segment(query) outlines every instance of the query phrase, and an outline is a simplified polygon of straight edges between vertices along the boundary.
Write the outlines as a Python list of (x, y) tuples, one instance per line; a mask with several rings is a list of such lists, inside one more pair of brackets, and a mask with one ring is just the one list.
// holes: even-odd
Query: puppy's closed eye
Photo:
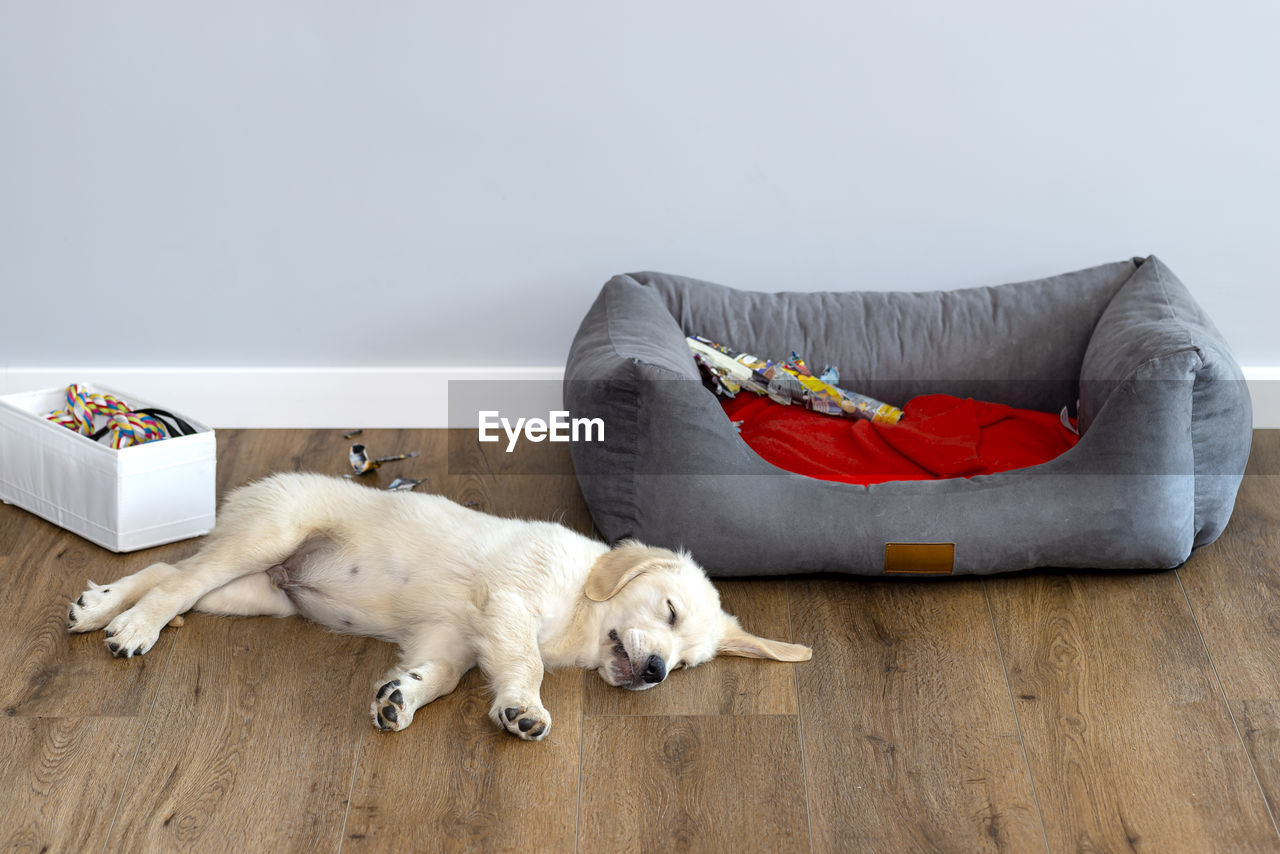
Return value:
[(674, 627), (678, 619), (678, 616), (676, 610), (670, 600), (667, 600), (667, 605), (669, 612), (668, 624)]

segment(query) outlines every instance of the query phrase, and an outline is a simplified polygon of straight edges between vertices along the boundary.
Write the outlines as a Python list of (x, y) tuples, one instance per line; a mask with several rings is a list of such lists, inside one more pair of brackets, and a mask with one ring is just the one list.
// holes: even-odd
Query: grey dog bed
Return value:
[[(1251, 442), (1251, 404), (1241, 371), (1220, 334), (1181, 282), (1154, 256), (1017, 284), (943, 292), (754, 293), (656, 272), (617, 276), (607, 283), (582, 323), (568, 355), (564, 400), (573, 417), (600, 417), (605, 423), (604, 441), (571, 444), (575, 470), (596, 525), (610, 542), (632, 536), (649, 544), (688, 549), (714, 575), (752, 575), (831, 571), (873, 575), (892, 573), (984, 574), (1042, 567), (1149, 569), (1175, 567), (1222, 532), (1232, 509)], [(844, 387), (899, 405), (921, 393), (943, 393), (1051, 412), (1078, 405), (1079, 442), (1070, 451), (1042, 465), (992, 475), (931, 481), (903, 481), (864, 486), (817, 480), (776, 469), (743, 443), (712, 392), (705, 387), (684, 340), (695, 333), (768, 358), (799, 352), (815, 364), (835, 364)]]

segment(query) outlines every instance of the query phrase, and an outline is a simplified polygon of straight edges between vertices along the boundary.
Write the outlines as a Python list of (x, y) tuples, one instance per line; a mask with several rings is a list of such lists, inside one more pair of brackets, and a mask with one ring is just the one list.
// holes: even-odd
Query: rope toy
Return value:
[[(135, 412), (131, 406), (113, 395), (92, 393), (78, 383), (67, 386), (65, 395), (66, 407), (48, 414), (45, 418), (85, 436), (96, 439), (109, 432), (111, 437), (110, 445), (116, 449), (166, 438), (168, 433), (161, 421), (152, 415)], [(105, 427), (95, 426), (95, 416), (106, 416)]]

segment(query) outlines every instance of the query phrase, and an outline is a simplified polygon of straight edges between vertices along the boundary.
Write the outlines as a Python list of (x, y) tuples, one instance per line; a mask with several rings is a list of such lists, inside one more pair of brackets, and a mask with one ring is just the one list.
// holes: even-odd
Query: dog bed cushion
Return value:
[(1075, 429), (1056, 415), (945, 395), (922, 395), (906, 403), (902, 420), (894, 424), (834, 417), (746, 392), (722, 401), (723, 408), (745, 442), (766, 461), (779, 468), (810, 477), (847, 483), (867, 484), (898, 480), (918, 480), (974, 476), (1042, 464), (1072, 448), (1078, 439)]
[[(754, 293), (658, 272), (617, 276), (607, 283), (586, 315), (570, 349), (564, 385), (565, 404), (575, 417), (603, 418), (605, 440), (570, 444), (576, 473), (596, 525), (610, 542), (632, 536), (649, 544), (688, 549), (714, 575), (750, 575), (834, 571), (876, 575), (897, 571), (989, 573), (1041, 567), (1170, 568), (1219, 535), (1229, 518), (1251, 443), (1251, 405), (1239, 367), (1217, 329), (1166, 264), (1153, 257), (1108, 264), (1056, 277), (1009, 285), (940, 292)], [(684, 338), (694, 333), (757, 353), (801, 352), (838, 368), (844, 386), (892, 403), (927, 394), (944, 394), (1052, 413), (1078, 400), (1078, 443), (1042, 465), (972, 477), (851, 484), (811, 478), (775, 467), (747, 446), (703, 382)], [(919, 567), (900, 560), (904, 544), (929, 546)]]

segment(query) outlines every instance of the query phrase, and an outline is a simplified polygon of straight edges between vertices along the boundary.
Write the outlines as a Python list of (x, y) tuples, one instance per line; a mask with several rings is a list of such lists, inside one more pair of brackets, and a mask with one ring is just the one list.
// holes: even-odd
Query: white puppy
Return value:
[(663, 681), (670, 670), (698, 665), (721, 653), (786, 661), (808, 660), (809, 648), (752, 636), (721, 609), (717, 591), (688, 555), (628, 542), (613, 549), (556, 524), (499, 518), (470, 510), (440, 496), (375, 490), (334, 477), (283, 473), (244, 487), (230, 494), (200, 552), (174, 565), (159, 563), (103, 587), (93, 583), (71, 606), (67, 628), (78, 633), (105, 627), (110, 652), (126, 658), (148, 652), (169, 620), (191, 609), (226, 615), (302, 615), (336, 631), (378, 637), (401, 645), (401, 663), (379, 681), (372, 707), (374, 725), (386, 730), (405, 729), (418, 708), (453, 690), (465, 672), (477, 664), (488, 677), (495, 696), (489, 713), (496, 723), (523, 739), (542, 739), (551, 725), (538, 693), (545, 669), (569, 665), (593, 669), (609, 684), (641, 691)]

